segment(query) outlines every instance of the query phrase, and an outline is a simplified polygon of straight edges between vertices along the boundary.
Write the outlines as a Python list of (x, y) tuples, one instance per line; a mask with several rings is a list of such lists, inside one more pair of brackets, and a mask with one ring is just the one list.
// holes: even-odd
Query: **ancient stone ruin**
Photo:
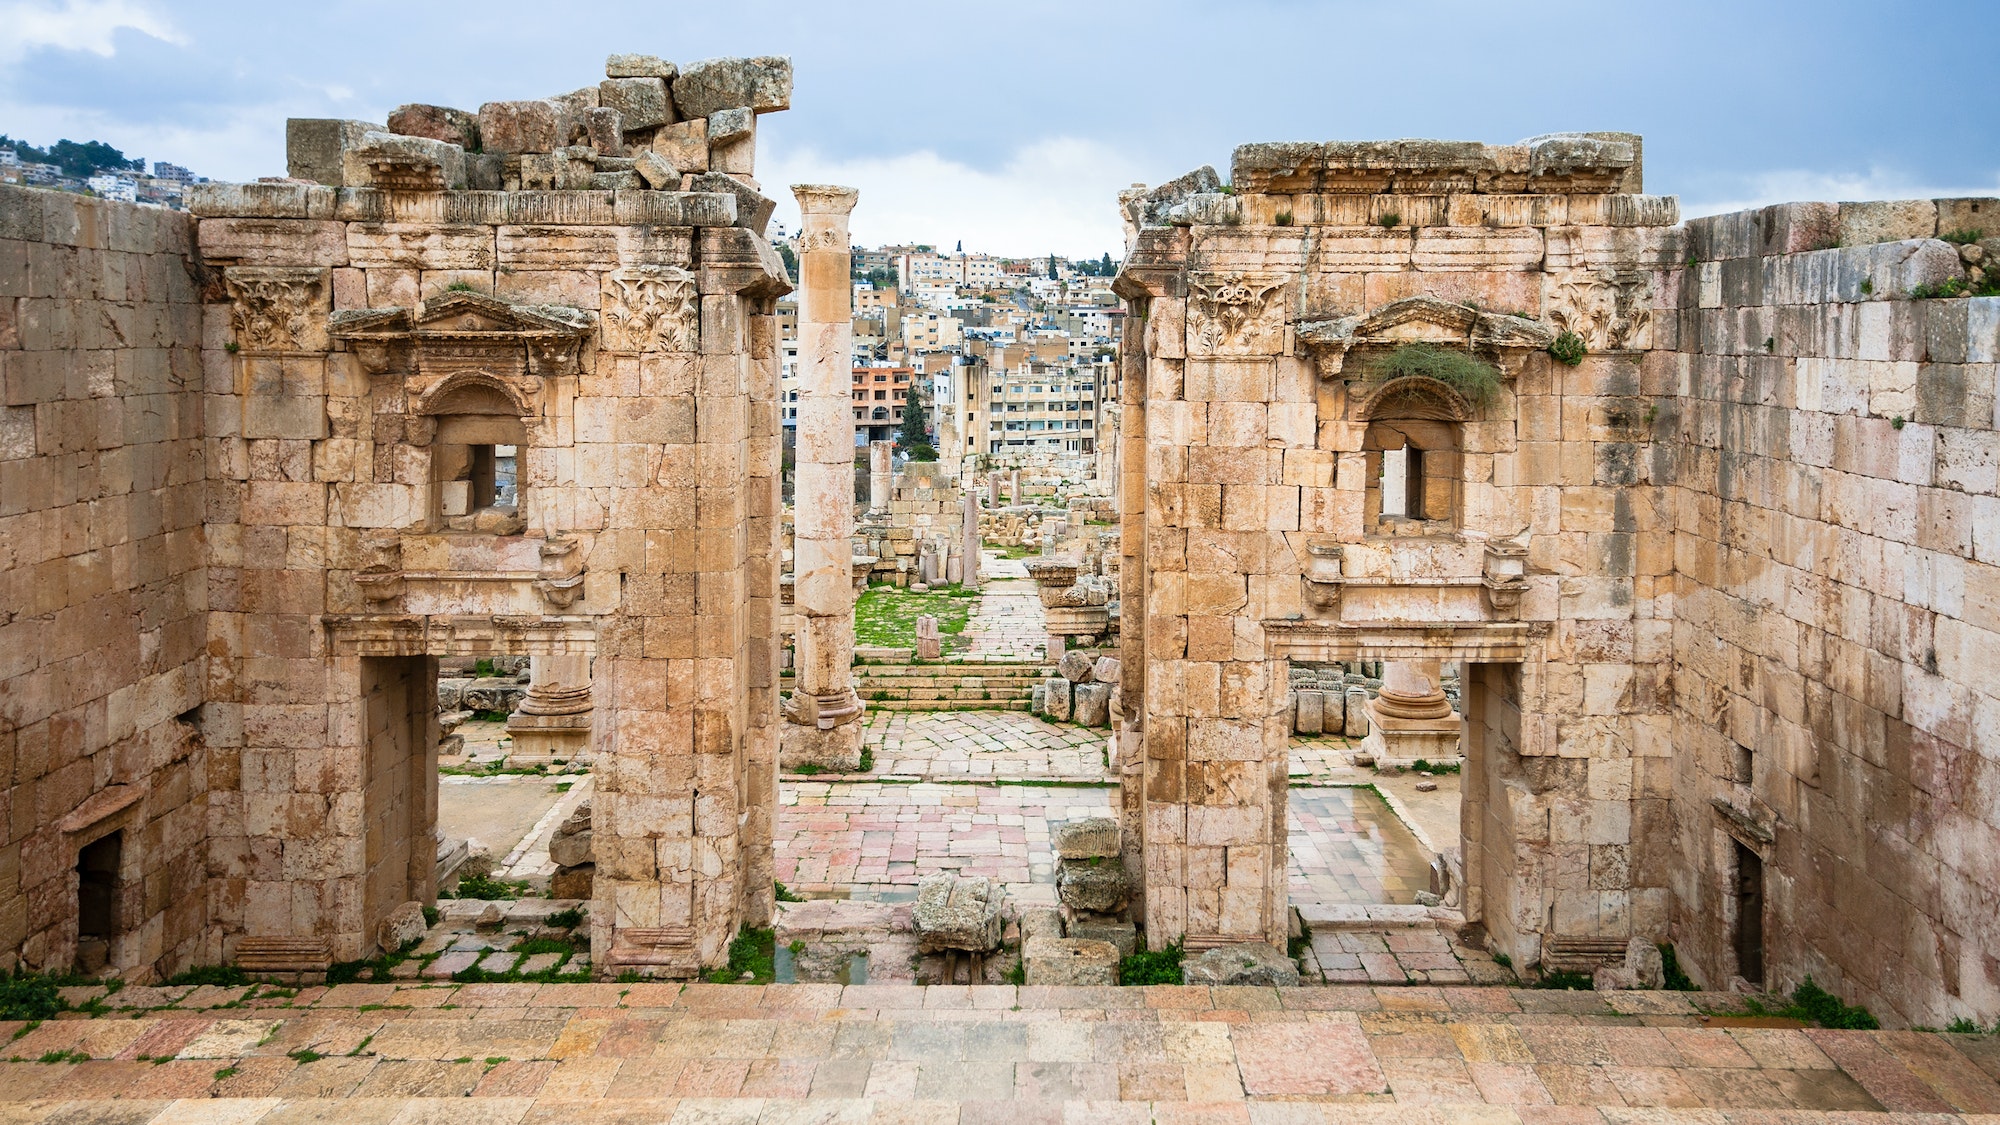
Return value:
[[(1231, 167), (1125, 193), (1124, 329), (1114, 498), (987, 481), (985, 505), (907, 468), (875, 537), (856, 532), (847, 187), (800, 186), (801, 385), (789, 605), (782, 605), (777, 299), (794, 286), (765, 232), (774, 205), (754, 176), (757, 116), (789, 105), (790, 63), (763, 57), (674, 64), (619, 54), (600, 83), (561, 96), (461, 109), (405, 105), (386, 122), (292, 121), (287, 179), (194, 189), (192, 216), (0, 187), (0, 749), (13, 764), (0, 866), (0, 968), (108, 971), (139, 983), (207, 964), (302, 980), (405, 942), (435, 896), (439, 660), (528, 658), (529, 682), (501, 708), (541, 755), (592, 754), (597, 790), (550, 849), (566, 887), (588, 889), (592, 972), (681, 979), (723, 966), (738, 932), (771, 922), (779, 762), (853, 768), (866, 707), (854, 688), (854, 587), (882, 562), (905, 581), (969, 579), (978, 538), (1044, 548), (1031, 567), (1049, 628), (1043, 709), (1110, 728), (1120, 816), (1063, 833), (1056, 912), (1003, 912), (996, 886), (943, 876), (915, 904), (879, 904), (929, 948), (983, 963), (1015, 920), (1036, 980), (1108, 983), (1127, 950), (1183, 944), (1199, 980), (1287, 982), (1287, 737), (1365, 730), (1380, 761), (1465, 755), (1461, 847), (1427, 910), (1517, 963), (1654, 976), (1643, 947), (1665, 941), (1703, 985), (1819, 982), (1901, 1024), (2000, 1019), (2000, 821), (1989, 806), (1998, 697), (1973, 665), (2000, 635), (1995, 416), (2000, 298), (1960, 296), (2000, 245), (1994, 200), (1788, 205), (1682, 223), (1674, 198), (1644, 194), (1639, 137), (1565, 133), (1511, 145), (1425, 141), (1246, 144)], [(778, 691), (783, 634), (794, 636), (795, 691)]]

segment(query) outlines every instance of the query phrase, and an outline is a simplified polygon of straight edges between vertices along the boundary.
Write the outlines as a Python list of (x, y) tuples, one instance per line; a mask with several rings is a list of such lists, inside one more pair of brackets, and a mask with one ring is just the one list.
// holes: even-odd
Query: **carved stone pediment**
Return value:
[(1360, 347), (1424, 343), (1463, 348), (1491, 357), (1504, 375), (1511, 373), (1525, 353), (1546, 348), (1556, 335), (1548, 326), (1527, 317), (1481, 311), (1470, 306), (1421, 295), (1390, 302), (1365, 315), (1300, 322), (1295, 328), (1297, 340), (1312, 352), (1318, 376), (1327, 380), (1341, 374), (1347, 353)]
[(319, 267), (260, 267), (238, 266), (224, 269), (224, 282), (231, 298), (231, 320), (239, 352), (251, 354), (321, 352), (328, 347), (329, 270)]
[(574, 374), (579, 368), (580, 348), (595, 326), (595, 313), (563, 306), (523, 305), (477, 292), (451, 291), (423, 302), (416, 308), (346, 310), (333, 314), (328, 334), (356, 353), (369, 373), (401, 372), (428, 386), (457, 374), (478, 373), (515, 384), (515, 397), (526, 402), (534, 398), (544, 377)]
[(1284, 348), (1284, 306), (1279, 297), (1287, 282), (1287, 275), (1228, 273), (1195, 273), (1188, 278), (1187, 343), (1188, 355), (1278, 355)]

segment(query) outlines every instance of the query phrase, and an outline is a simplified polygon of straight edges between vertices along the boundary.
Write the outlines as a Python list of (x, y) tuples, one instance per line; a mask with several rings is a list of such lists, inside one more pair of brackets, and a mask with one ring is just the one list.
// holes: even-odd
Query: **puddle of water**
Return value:
[[(844, 985), (858, 985), (867, 983), (868, 953), (861, 952), (852, 955), (835, 973), (835, 982)], [(798, 983), (796, 958), (788, 946), (779, 946), (774, 951), (773, 966), (775, 983)]]

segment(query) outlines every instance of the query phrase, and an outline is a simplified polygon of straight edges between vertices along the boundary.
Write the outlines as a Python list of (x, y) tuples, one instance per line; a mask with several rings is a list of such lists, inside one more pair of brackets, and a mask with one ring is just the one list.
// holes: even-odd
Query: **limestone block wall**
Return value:
[(1960, 248), (1931, 236), (1986, 228), (2000, 235), (1992, 199), (1857, 205), (1797, 204), (1692, 221), (1678, 302), (1679, 349), (1671, 355), (1679, 486), (1675, 514), (1674, 728), (1674, 933), (1683, 961), (1712, 988), (1737, 975), (1739, 848), (1763, 861), (1765, 982), (1789, 989), (1806, 975), (1891, 1022), (1941, 1026), (1961, 1016), (1989, 1025), (2000, 1011), (2000, 696), (1989, 663), (2000, 649), (2000, 434), (1994, 429), (2000, 298), (1912, 299), (1912, 290), (1962, 281)]
[[(1316, 659), (1463, 659), (1513, 665), (1516, 674), (1474, 676), (1468, 690), (1514, 693), (1479, 707), (1468, 735), (1467, 867), (1475, 887), (1469, 912), (1519, 964), (1536, 960), (1545, 937), (1612, 938), (1665, 933), (1669, 906), (1663, 866), (1637, 854), (1664, 845), (1670, 721), (1667, 668), (1671, 589), (1671, 461), (1654, 443), (1670, 365), (1649, 368), (1645, 352), (1670, 335), (1680, 237), (1674, 200), (1640, 195), (1637, 138), (1614, 133), (1494, 146), (1448, 142), (1295, 143), (1238, 148), (1228, 194), (1209, 169), (1124, 199), (1130, 247), (1118, 290), (1130, 303), (1122, 411), (1126, 697), (1146, 700), (1120, 742), (1144, 788), (1125, 814), (1141, 829), (1149, 942), (1284, 941), (1284, 653), (1311, 651)], [(1421, 528), (1377, 526), (1370, 424), (1389, 396), (1369, 363), (1403, 342), (1425, 342), (1497, 361), (1503, 378), (1490, 403), (1434, 399), (1411, 417), (1448, 423), (1457, 437), (1453, 511)], [(1481, 585), (1493, 546), (1511, 540), (1526, 553), (1518, 601), (1488, 600)], [(1557, 330), (1585, 335), (1590, 353), (1576, 368), (1559, 365), (1542, 350)]]
[[(398, 192), (290, 184), (222, 186), (197, 197), (202, 253), (230, 287), (205, 319), (214, 583), (211, 706), (228, 719), (242, 780), (210, 822), (218, 868), (218, 957), (232, 956), (238, 937), (322, 937), (335, 961), (366, 954), (380, 913), (398, 903), (361, 890), (380, 818), (353, 784), (369, 758), (369, 658), (572, 652), (594, 655), (599, 909), (592, 914), (598, 964), (618, 962), (620, 933), (641, 934), (631, 967), (682, 973), (719, 958), (737, 921), (769, 913), (769, 809), (775, 802), (773, 598), (776, 592), (776, 341), (769, 303), (786, 285), (768, 243), (738, 222), (730, 198), (665, 192)], [(453, 521), (440, 509), (455, 425), (520, 444), (518, 515)], [(430, 836), (436, 770), (420, 768), (412, 830)], [(406, 897), (435, 894), (428, 877), (413, 869)], [(280, 287), (275, 313), (261, 313), (259, 285)]]
[(5, 783), (0, 830), (0, 968), (68, 971), (75, 962), (78, 938), (78, 849), (115, 832), (121, 840), (111, 913), (110, 966), (137, 975), (174, 972), (200, 960), (207, 910), (206, 815), (211, 792), (232, 782), (202, 738), (207, 590), (203, 545), (204, 493), (199, 347), (204, 273), (194, 253), (194, 224), (183, 214), (0, 185), (0, 641), (0, 781)]

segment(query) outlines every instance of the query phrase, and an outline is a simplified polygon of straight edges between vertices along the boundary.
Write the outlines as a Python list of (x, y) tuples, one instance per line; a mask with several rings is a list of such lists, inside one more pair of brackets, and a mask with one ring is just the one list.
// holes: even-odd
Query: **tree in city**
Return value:
[(1110, 277), (1115, 276), (1115, 269), (1110, 255), (1106, 252), (1103, 256), (1100, 266), (1099, 276)]
[(937, 453), (930, 441), (926, 406), (917, 385), (914, 381), (905, 393), (902, 419), (896, 443), (911, 460), (921, 462), (937, 460)]
[(1049, 279), (1054, 280), (1059, 278), (1055, 255), (1050, 255), (1048, 259), (1047, 275)]

